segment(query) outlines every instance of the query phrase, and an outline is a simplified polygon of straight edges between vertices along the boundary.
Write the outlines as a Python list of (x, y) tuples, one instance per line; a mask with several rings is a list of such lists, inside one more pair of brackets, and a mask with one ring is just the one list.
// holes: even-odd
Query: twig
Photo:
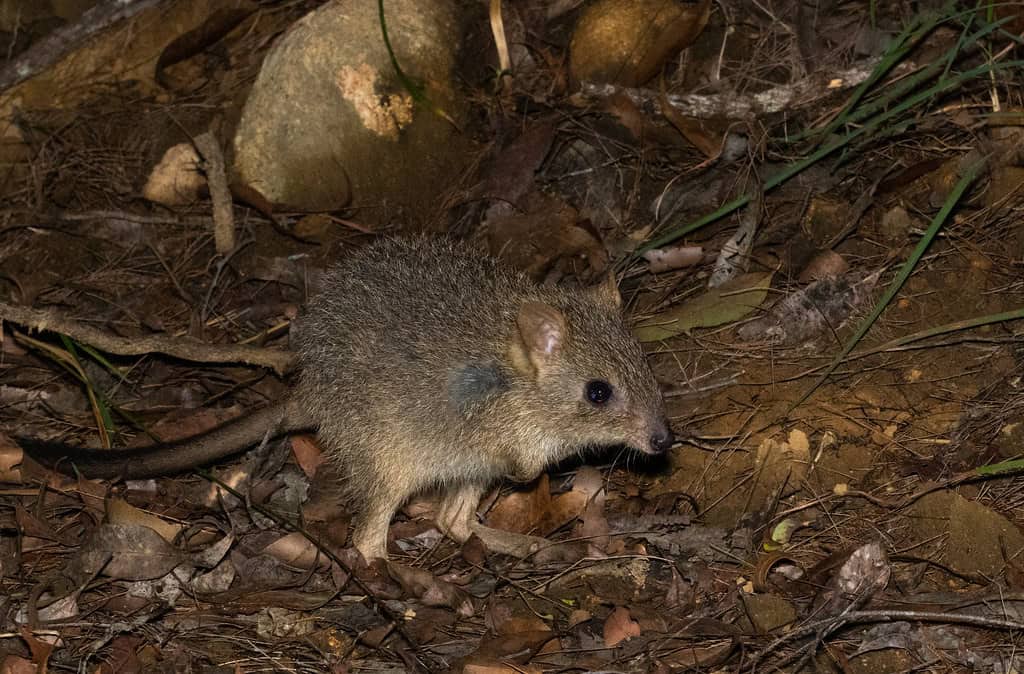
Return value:
[(212, 131), (207, 131), (196, 137), (194, 143), (203, 159), (203, 166), (213, 206), (214, 237), (217, 254), (225, 255), (236, 247), (232, 196), (226, 174), (224, 157), (219, 143)]
[(190, 361), (206, 363), (222, 363), (235, 362), (269, 368), (282, 376), (294, 366), (294, 356), (292, 352), (238, 345), (216, 345), (162, 335), (132, 337), (128, 338), (112, 334), (76, 320), (64, 317), (52, 309), (35, 309), (0, 303), (0, 321), (7, 320), (30, 329), (60, 333), (78, 341), (89, 344), (103, 351), (119, 355), (143, 355), (153, 353), (160, 353)]
[(239, 244), (225, 254), (217, 258), (216, 263), (216, 267), (213, 279), (210, 284), (199, 312), (201, 323), (205, 324), (209, 316), (213, 295), (217, 288), (224, 269), (235, 255), (248, 245), (254, 242), (251, 238)]
[(329, 559), (347, 574), (348, 578), (370, 601), (384, 617), (392, 622), (392, 628), (409, 646), (415, 652), (419, 665), (424, 665), (417, 654), (422, 651), (418, 643), (403, 626), (404, 616), (398, 615), (364, 582), (359, 578), (352, 567), (336, 554), (317, 537), (310, 533), (302, 524), (279, 514), (273, 510), (252, 502), (247, 497), (206, 470), (196, 469), (196, 473), (264, 516), (272, 520), (279, 526), (299, 533), (322, 554)]
[(868, 610), (855, 611), (809, 623), (778, 638), (751, 658), (749, 670), (753, 672), (758, 662), (773, 651), (784, 644), (820, 632), (824, 637), (842, 627), (851, 624), (905, 621), (950, 624), (962, 624), (991, 629), (1019, 631), (1024, 630), (1024, 623), (1015, 621), (984, 616), (945, 612), (907, 611), (898, 610)]

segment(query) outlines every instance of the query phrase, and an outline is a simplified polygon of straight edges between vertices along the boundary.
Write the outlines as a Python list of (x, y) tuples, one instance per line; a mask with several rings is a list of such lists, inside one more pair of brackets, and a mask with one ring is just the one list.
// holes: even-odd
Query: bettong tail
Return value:
[(263, 441), (265, 437), (276, 437), (289, 432), (315, 429), (294, 400), (289, 400), (275, 404), (226, 423), (210, 431), (186, 439), (143, 447), (122, 449), (81, 448), (61, 443), (44, 441), (30, 438), (16, 438), (24, 453), (38, 463), (73, 476), (76, 471), (89, 478), (122, 479), (142, 479), (179, 473), (231, 456)]

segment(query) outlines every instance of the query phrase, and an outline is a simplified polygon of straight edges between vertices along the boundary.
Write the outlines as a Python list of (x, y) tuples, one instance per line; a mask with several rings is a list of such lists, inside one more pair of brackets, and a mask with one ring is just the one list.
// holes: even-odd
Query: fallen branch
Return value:
[[(826, 75), (816, 74), (793, 83), (776, 86), (761, 92), (745, 95), (726, 93), (710, 95), (695, 94), (679, 95), (669, 95), (665, 97), (674, 110), (685, 116), (701, 119), (717, 118), (736, 119), (749, 119), (794, 109), (827, 95), (856, 86), (870, 77), (879, 60), (875, 59), (845, 70)], [(616, 94), (625, 95), (638, 106), (649, 106), (656, 110), (660, 104), (661, 93), (652, 89), (632, 88), (611, 84), (598, 84), (583, 81), (580, 92), (584, 98), (602, 100)], [(889, 76), (902, 76), (918, 67), (912, 63), (901, 63), (893, 69)]]
[(160, 353), (184, 360), (205, 363), (242, 363), (271, 369), (281, 376), (294, 366), (294, 356), (292, 352), (241, 345), (213, 345), (192, 340), (161, 335), (126, 338), (103, 331), (82, 322), (64, 317), (54, 310), (40, 310), (0, 303), (0, 322), (5, 320), (33, 330), (56, 332), (109, 353), (120, 355), (143, 355), (153, 353)]
[(233, 210), (233, 202), (226, 175), (225, 162), (219, 142), (211, 130), (194, 138), (194, 144), (203, 158), (203, 166), (206, 176), (213, 208), (215, 249), (219, 255), (226, 255), (236, 247)]
[(797, 654), (801, 653), (809, 647), (813, 647), (840, 628), (855, 624), (889, 623), (894, 622), (933, 623), (948, 625), (964, 625), (986, 629), (1019, 632), (1024, 629), (1024, 623), (1014, 620), (978, 615), (947, 612), (900, 610), (865, 610), (850, 612), (805, 624), (794, 630), (777, 638), (768, 646), (752, 655), (747, 665), (752, 673), (761, 659), (773, 653), (785, 643), (813, 635), (817, 636), (816, 640), (800, 649)]
[(15, 85), (36, 75), (79, 47), (89, 38), (121, 20), (130, 18), (144, 10), (159, 4), (163, 0), (110, 0), (99, 4), (83, 13), (78, 21), (55, 30), (36, 42), (24, 52), (0, 69), (0, 93)]

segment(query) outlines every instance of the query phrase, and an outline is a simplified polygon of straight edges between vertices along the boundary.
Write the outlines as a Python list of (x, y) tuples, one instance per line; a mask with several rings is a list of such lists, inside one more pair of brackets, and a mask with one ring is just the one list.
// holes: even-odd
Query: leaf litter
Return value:
[[(456, 546), (433, 523), (434, 504), (410, 504), (392, 526), (392, 561), (364, 567), (349, 545), (347, 504), (306, 505), (332, 471), (310, 436), (270, 443), (206, 480), (193, 476), (114, 484), (47, 474), (21, 460), (16, 436), (138, 446), (192, 435), (284, 395), (288, 382), (257, 369), (165, 356), (111, 353), (70, 333), (67, 340), (4, 316), (0, 346), (0, 617), (2, 671), (188, 669), (330, 671), (748, 671), (750, 666), (809, 671), (833, 659), (852, 671), (1007, 671), (1024, 667), (1009, 634), (1020, 629), (1023, 539), (1017, 459), (1024, 406), (1018, 315), (1024, 296), (1019, 279), (1020, 137), (1012, 43), (980, 13), (918, 15), (885, 5), (857, 13), (760, 12), (737, 7), (731, 19), (704, 2), (683, 58), (663, 53), (676, 36), (622, 30), (662, 54), (637, 68), (600, 41), (586, 59), (600, 59), (606, 83), (574, 82), (565, 60), (575, 23), (611, 0), (555, 11), (538, 3), (496, 3), (515, 44), (531, 47), (497, 94), (486, 68), (491, 43), (468, 34), (462, 81), (475, 87), (480, 169), (463, 185), (455, 176), (441, 212), (400, 213), (390, 206), (298, 215), (266, 200), (235, 197), (240, 247), (218, 259), (210, 239), (211, 208), (190, 138), (210, 130), (215, 110), (236, 111), (271, 42), (317, 3), (251, 5), (230, 26), (183, 0), (173, 8), (207, 24), (209, 44), (181, 58), (161, 55), (189, 31), (173, 21), (128, 23), (151, 42), (124, 58), (159, 70), (127, 84), (111, 73), (123, 30), (97, 34), (97, 46), (18, 85), (18, 114), (0, 91), (0, 113), (11, 132), (0, 190), (0, 305), (51, 309), (121, 338), (189, 337), (193, 344), (284, 347), (286, 328), (326, 263), (405, 218), (431, 230), (467, 233), (539, 279), (589, 283), (612, 270), (660, 380), (692, 393), (668, 401), (679, 442), (661, 464), (625, 452), (588, 453), (527, 485), (501, 485), (484, 498), (479, 517), (494, 528), (544, 539), (521, 559), (491, 552), (479, 537)], [(948, 204), (951, 214), (857, 350), (840, 362), (815, 396), (792, 408), (861, 322), (921, 236), (920, 226)], [(954, 187), (981, 153), (990, 158), (980, 180), (951, 202)], [(98, 66), (100, 88), (60, 86), (86, 61)], [(27, 14), (17, 32), (33, 44), (53, 23)], [(1019, 22), (1019, 10), (998, 5), (990, 16)], [(728, 120), (729, 103), (744, 106), (751, 119)], [(721, 218), (746, 203), (739, 229)], [(937, 52), (946, 60), (945, 80), (929, 65)], [(724, 369), (728, 385), (700, 386)]]

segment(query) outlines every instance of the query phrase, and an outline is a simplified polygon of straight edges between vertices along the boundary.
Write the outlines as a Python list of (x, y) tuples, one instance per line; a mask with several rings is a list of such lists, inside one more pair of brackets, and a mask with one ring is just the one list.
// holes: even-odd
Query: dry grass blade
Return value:
[(503, 86), (507, 86), (506, 78), (511, 74), (511, 59), (502, 16), (502, 0), (490, 0), (489, 16), (491, 28), (499, 58), (500, 78)]

